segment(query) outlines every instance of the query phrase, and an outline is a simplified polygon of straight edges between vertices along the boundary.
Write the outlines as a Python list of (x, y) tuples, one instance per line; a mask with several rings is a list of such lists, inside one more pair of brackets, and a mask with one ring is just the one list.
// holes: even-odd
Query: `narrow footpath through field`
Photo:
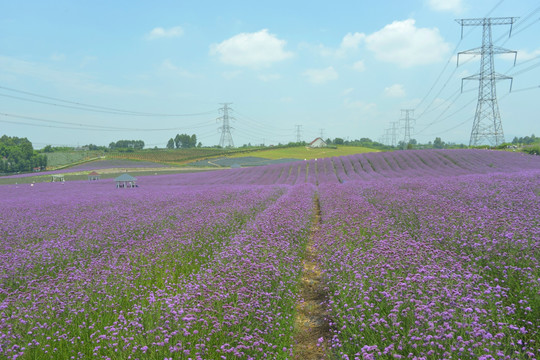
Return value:
[(330, 335), (329, 327), (324, 305), (327, 297), (323, 281), (322, 274), (317, 263), (316, 251), (314, 247), (314, 237), (318, 230), (321, 222), (320, 205), (318, 196), (315, 197), (315, 215), (311, 229), (311, 233), (306, 248), (306, 254), (303, 264), (303, 272), (301, 280), (300, 293), (300, 297), (297, 303), (296, 308), (295, 328), (296, 332), (295, 339), (295, 347), (294, 358), (300, 360), (317, 360), (326, 358), (327, 345)]

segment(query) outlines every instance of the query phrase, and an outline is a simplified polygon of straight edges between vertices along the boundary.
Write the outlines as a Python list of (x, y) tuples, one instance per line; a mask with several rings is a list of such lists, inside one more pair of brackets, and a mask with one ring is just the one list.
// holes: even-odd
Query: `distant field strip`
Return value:
[(497, 151), (481, 150), (412, 150), (408, 151), (369, 153), (330, 158), (271, 165), (258, 168), (243, 168), (217, 172), (210, 177), (207, 173), (203, 173), (185, 175), (180, 181), (187, 185), (191, 183), (202, 184), (283, 184), (292, 185), (302, 183), (320, 184), (337, 182), (342, 183), (352, 181), (365, 181), (385, 179), (433, 176), (451, 176), (471, 174), (515, 171), (523, 169), (540, 169), (540, 162), (536, 156)]

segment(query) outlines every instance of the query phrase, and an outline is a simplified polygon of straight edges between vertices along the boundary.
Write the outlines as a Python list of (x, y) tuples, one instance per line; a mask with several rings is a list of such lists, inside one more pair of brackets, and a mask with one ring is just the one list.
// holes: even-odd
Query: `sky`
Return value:
[(505, 140), (540, 132), (540, 6), (537, 0), (495, 0), (271, 1), (178, 1), (28, 0), (14, 1), (0, 0), (0, 135), (27, 137), (38, 149), (47, 145), (60, 146), (105, 145), (121, 139), (143, 140), (147, 147), (164, 147), (169, 139), (179, 133), (195, 134), (204, 147), (219, 144), (223, 112), (218, 110), (227, 102), (231, 134), (235, 146), (263, 144), (272, 145), (299, 140), (309, 142), (317, 137), (353, 139), (367, 138), (389, 144), (394, 122), (397, 140), (404, 138), (405, 109), (409, 109), (410, 137), (424, 144), (440, 136), (443, 141), (468, 144), (476, 110), (479, 80), (461, 81), (480, 72), (480, 55), (460, 55), (458, 67), (456, 54), (482, 46), (482, 26), (468, 26), (462, 27), (454, 20), (490, 17), (516, 17), (509, 37), (510, 25), (491, 26), (493, 45), (517, 52), (516, 66), (513, 53), (495, 55), (494, 64), (496, 72), (514, 79), (497, 81), (497, 96)]

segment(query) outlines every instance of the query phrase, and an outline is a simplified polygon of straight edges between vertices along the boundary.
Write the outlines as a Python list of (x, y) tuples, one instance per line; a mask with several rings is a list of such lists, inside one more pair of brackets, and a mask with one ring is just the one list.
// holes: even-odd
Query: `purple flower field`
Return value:
[[(140, 188), (117, 189), (112, 181), (0, 185), (0, 359), (295, 359), (295, 315), (307, 242), (312, 237), (328, 297), (325, 304), (331, 332), (321, 340), (328, 344), (328, 359), (538, 359), (540, 342), (540, 157), (492, 151), (455, 150), (374, 153), (253, 168), (200, 173), (139, 177)], [(313, 229), (317, 201), (320, 205), (321, 225)]]
[(27, 173), (3, 176), (5, 178), (23, 178), (37, 176), (72, 173), (75, 172), (86, 172), (97, 171), (106, 169), (123, 168), (150, 169), (167, 167), (168, 166), (160, 163), (141, 161), (137, 161), (117, 159), (110, 159), (108, 160), (96, 160), (59, 170), (42, 171), (35, 173)]

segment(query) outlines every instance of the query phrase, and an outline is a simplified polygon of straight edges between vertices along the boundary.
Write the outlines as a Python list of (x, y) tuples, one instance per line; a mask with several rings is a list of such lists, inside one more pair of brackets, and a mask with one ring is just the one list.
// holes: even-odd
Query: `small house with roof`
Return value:
[(320, 137), (318, 137), (309, 144), (309, 147), (312, 148), (316, 148), (327, 147), (327, 143)]
[(138, 187), (138, 185), (136, 185), (136, 178), (126, 173), (125, 173), (115, 178), (116, 186), (118, 188), (129, 188)]
[(100, 174), (95, 171), (92, 171), (92, 172), (88, 174), (88, 180), (91, 181), (95, 181), (100, 180)]

